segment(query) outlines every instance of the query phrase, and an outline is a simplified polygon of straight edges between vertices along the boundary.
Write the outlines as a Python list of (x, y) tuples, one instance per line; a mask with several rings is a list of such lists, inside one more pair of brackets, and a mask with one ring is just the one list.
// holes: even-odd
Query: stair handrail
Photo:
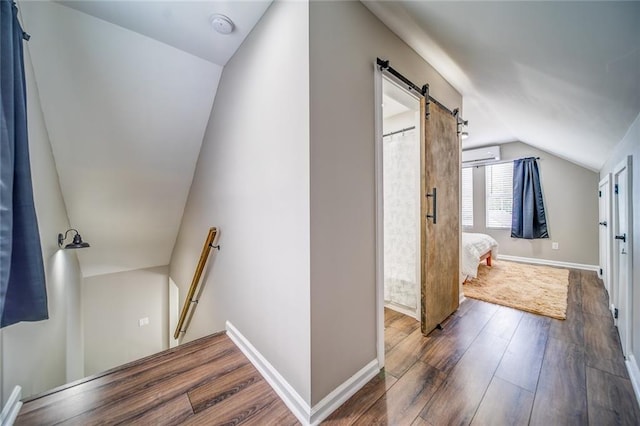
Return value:
[(185, 321), (192, 305), (195, 308), (198, 302), (194, 297), (203, 271), (212, 248), (220, 249), (220, 245), (213, 245), (219, 230), (215, 227), (211, 227), (206, 238), (199, 261), (196, 267), (193, 278), (183, 305), (177, 326), (174, 335), (174, 339), (178, 339), (181, 333), (185, 333), (188, 325), (185, 325)]

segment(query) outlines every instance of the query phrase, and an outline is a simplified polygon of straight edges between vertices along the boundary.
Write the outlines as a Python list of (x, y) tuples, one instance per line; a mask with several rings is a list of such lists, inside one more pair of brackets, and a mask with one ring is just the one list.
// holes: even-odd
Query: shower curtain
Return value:
[(384, 230), (384, 300), (391, 303), (416, 310), (418, 301), (419, 215), (419, 187), (420, 183), (419, 166), (420, 151), (418, 134), (414, 131), (383, 138)]

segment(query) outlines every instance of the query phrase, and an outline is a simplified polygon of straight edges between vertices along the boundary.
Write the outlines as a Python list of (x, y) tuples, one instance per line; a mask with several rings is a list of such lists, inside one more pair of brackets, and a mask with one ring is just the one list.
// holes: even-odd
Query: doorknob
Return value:
[(603, 222), (599, 222), (599, 225), (607, 227), (605, 226), (607, 226), (607, 222), (605, 221), (601, 221)]
[(617, 240), (622, 240), (622, 242), (626, 242), (626, 233), (621, 235), (616, 235), (615, 238)]

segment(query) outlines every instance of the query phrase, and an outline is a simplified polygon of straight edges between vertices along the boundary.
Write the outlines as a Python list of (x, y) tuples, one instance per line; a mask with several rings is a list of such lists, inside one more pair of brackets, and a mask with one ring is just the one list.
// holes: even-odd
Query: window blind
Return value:
[(462, 227), (473, 227), (473, 168), (462, 168), (461, 185), (461, 209)]
[(511, 228), (512, 215), (513, 183), (513, 165), (510, 161), (509, 163), (491, 165), (485, 166), (486, 196), (486, 228)]

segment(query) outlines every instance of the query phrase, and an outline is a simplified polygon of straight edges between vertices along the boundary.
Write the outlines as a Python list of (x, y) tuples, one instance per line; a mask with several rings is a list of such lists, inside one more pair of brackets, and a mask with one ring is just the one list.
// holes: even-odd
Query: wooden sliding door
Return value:
[(459, 140), (457, 132), (457, 120), (451, 113), (433, 102), (429, 106), (429, 114), (425, 119), (426, 105), (425, 98), (421, 98), (421, 115), (423, 122), (421, 129), (421, 161), (422, 165), (421, 178), (421, 252), (422, 272), (421, 292), (422, 302), (421, 319), (422, 333), (427, 335), (458, 308), (460, 278), (459, 265), (460, 235), (459, 222), (460, 155)]

